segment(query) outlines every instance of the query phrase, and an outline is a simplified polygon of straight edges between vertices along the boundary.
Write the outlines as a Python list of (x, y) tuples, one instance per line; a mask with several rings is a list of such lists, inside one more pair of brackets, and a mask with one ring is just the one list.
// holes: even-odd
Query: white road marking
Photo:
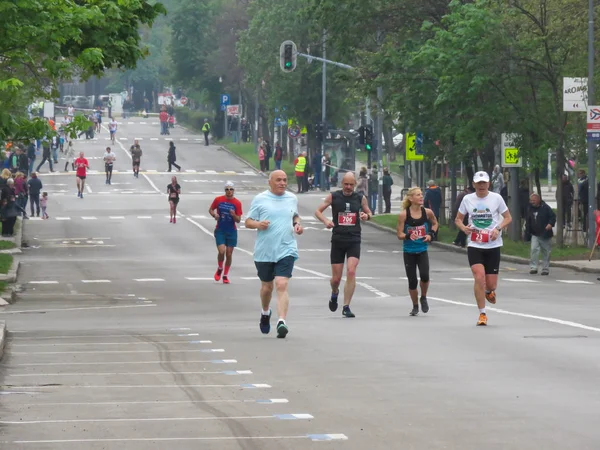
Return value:
[[(165, 362), (163, 361), (128, 361), (100, 362), (97, 361), (93, 362), (63, 362), (41, 363), (29, 363), (13, 364), (9, 367), (22, 367), (45, 366), (61, 366), (80, 365), (78, 366), (87, 365), (97, 366), (108, 365), (135, 364), (160, 364)], [(215, 360), (186, 360), (184, 361), (169, 361), (169, 363), (215, 363)], [(236, 364), (238, 360), (220, 360), (218, 364)]]
[(207, 403), (259, 403), (264, 405), (289, 403), (289, 399), (276, 399), (254, 400), (226, 399), (215, 399), (213, 400), (163, 400), (141, 401), (127, 401), (105, 402), (58, 402), (36, 403), (27, 403), (28, 406), (36, 406), (40, 407), (47, 406), (64, 406), (68, 405), (75, 406), (104, 405), (124, 405), (147, 404), (184, 404)]
[[(36, 342), (40, 340), (69, 339), (74, 339), (87, 338), (91, 339), (106, 338), (118, 338), (122, 337), (133, 338), (160, 337), (171, 337), (174, 335), (171, 333), (157, 334), (102, 334), (80, 335), (71, 335), (49, 336), (36, 336), (35, 339)], [(21, 340), (30, 340), (33, 338), (27, 337), (11, 337), (11, 339), (16, 341)], [(187, 333), (185, 334), (178, 334), (177, 336), (181, 337), (186, 336), (199, 336), (199, 333)]]
[(90, 307), (59, 308), (45, 309), (30, 310), (14, 311), (0, 311), (0, 315), (5, 314), (18, 314), (34, 312), (47, 312), (66, 311), (89, 310), (112, 309), (132, 308), (151, 307), (158, 306), (155, 304), (147, 304), (141, 305), (134, 305), (112, 306)]
[(89, 193), (93, 193), (92, 189), (88, 183), (86, 183), (85, 186), (87, 192)]
[(152, 217), (150, 216), (137, 216), (137, 219), (152, 219)]
[(342, 434), (322, 434), (318, 435), (292, 435), (270, 436), (212, 436), (190, 437), (183, 437), (165, 438), (159, 437), (137, 438), (111, 438), (56, 440), (32, 440), (4, 441), (10, 444), (57, 444), (80, 443), (99, 443), (122, 442), (189, 442), (212, 441), (266, 441), (289, 440), (302, 440), (309, 439), (313, 441), (347, 440), (348, 438)]
[(125, 216), (109, 216), (109, 219), (114, 220), (126, 219), (125, 218)]
[[(590, 331), (600, 332), (600, 328), (589, 326), (575, 322), (549, 317), (540, 316), (528, 314), (509, 311), (492, 307), (486, 306), (486, 309), (492, 311), (502, 314), (515, 316), (524, 318), (528, 318), (553, 323)], [(471, 307), (471, 308), (476, 307), (476, 303), (469, 303), (461, 302), (440, 298), (427, 296), (428, 298), (445, 303), (462, 306)]]
[(99, 279), (95, 280), (81, 280), (82, 283), (111, 283), (111, 280), (102, 279)]
[(541, 282), (539, 280), (523, 279), (505, 278), (501, 279), (504, 281), (513, 282), (533, 283), (537, 283)]
[[(38, 343), (26, 344), (11, 344), (15, 347), (31, 347), (44, 346), (48, 347), (67, 346), (85, 346), (89, 345), (96, 346), (96, 345), (103, 346), (113, 345), (114, 346), (120, 346), (153, 345), (158, 343), (163, 344), (180, 344), (187, 345), (191, 343), (191, 342), (184, 340), (178, 340), (176, 341), (159, 341), (145, 342), (141, 341), (129, 342), (80, 342), (58, 343), (48, 343), (42, 344)], [(201, 341), (194, 341), (194, 343), (212, 344), (212, 341), (208, 340)]]
[(71, 220), (71, 218), (69, 217), (55, 217), (55, 220), (63, 221), (64, 220)]
[(166, 280), (162, 278), (140, 278), (138, 279), (134, 279), (134, 281), (141, 282), (163, 282)]
[(473, 281), (473, 278), (451, 278), (451, 280), (458, 281)]
[[(104, 350), (100, 351), (96, 350), (92, 350), (88, 351), (68, 351), (46, 352), (10, 352), (14, 354), (28, 355), (33, 354), (78, 354), (101, 353), (155, 353), (157, 350)], [(190, 353), (194, 352), (198, 353), (217, 352), (224, 352), (224, 349), (202, 349), (200, 350), (168, 350), (168, 353)]]
[(558, 282), (568, 284), (587, 284), (591, 285), (595, 283), (581, 280), (555, 280)]
[[(17, 378), (21, 377), (62, 376), (110, 376), (133, 375), (166, 375), (189, 374), (223, 374), (223, 371), (194, 371), (184, 372), (162, 371), (157, 372), (106, 372), (102, 373), (98, 372), (82, 373), (44, 373), (40, 374), (36, 373), (18, 374), (7, 374), (3, 376)], [(240, 374), (246, 374), (245, 371), (236, 371), (239, 372), (245, 372)], [(251, 374), (251, 371), (246, 371)]]
[(81, 216), (82, 220), (97, 220), (97, 217), (93, 216)]
[[(80, 389), (121, 389), (144, 388), (177, 388), (181, 389), (182, 386), (187, 387), (207, 387), (211, 388), (224, 387), (233, 387), (237, 388), (246, 386), (238, 384), (216, 384), (212, 385), (208, 384), (187, 384), (181, 385), (177, 384), (173, 385), (150, 385), (141, 384), (137, 385), (71, 385), (49, 386), (11, 386), (11, 389), (25, 389), (23, 388), (31, 389), (48, 389), (60, 387), (61, 389), (65, 388)], [(266, 384), (254, 384), (250, 385), (247, 385), (247, 388), (271, 388), (271, 386)]]
[(40, 280), (38, 281), (30, 281), (29, 284), (38, 284), (42, 285), (49, 284), (60, 284), (58, 283), (60, 282), (56, 281)]
[(385, 298), (390, 297), (390, 295), (380, 291), (376, 288), (363, 282), (357, 281), (356, 284), (361, 286), (373, 293), (377, 295), (378, 297)]
[(189, 281), (215, 281), (214, 278), (210, 278), (206, 277), (207, 278), (199, 277), (186, 277), (185, 279)]

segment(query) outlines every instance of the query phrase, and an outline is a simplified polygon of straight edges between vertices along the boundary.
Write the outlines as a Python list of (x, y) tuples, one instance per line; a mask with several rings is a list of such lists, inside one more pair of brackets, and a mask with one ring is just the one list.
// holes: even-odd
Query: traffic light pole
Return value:
[[(596, 206), (596, 141), (589, 141), (587, 146), (588, 154), (588, 185), (589, 192), (588, 197), (589, 201), (588, 210), (588, 238), (587, 243), (589, 248), (593, 248), (596, 241), (596, 225), (594, 213)], [(594, 12), (594, 0), (589, 0), (588, 17), (588, 105), (594, 105)]]
[[(326, 74), (327, 70), (326, 53), (326, 30), (323, 30), (322, 43), (323, 48), (322, 51), (324, 60), (322, 66), (322, 124), (323, 132), (322, 130), (321, 149), (321, 156), (325, 155), (325, 137), (327, 133), (326, 126), (326, 93), (327, 79)], [(320, 180), (320, 189), (323, 190), (325, 185), (323, 178), (322, 161), (322, 157), (318, 165), (321, 171), (318, 175), (318, 179)]]
[(377, 136), (376, 140), (378, 172), (378, 193), (377, 204), (378, 214), (382, 214), (383, 210), (383, 167), (382, 156), (383, 156), (382, 147), (383, 114), (382, 104), (383, 98), (383, 89), (380, 85), (377, 89), (377, 114), (375, 130)]

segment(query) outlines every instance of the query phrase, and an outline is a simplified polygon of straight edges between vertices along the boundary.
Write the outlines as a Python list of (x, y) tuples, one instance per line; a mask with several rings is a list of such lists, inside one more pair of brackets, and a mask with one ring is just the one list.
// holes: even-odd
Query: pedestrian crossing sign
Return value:
[(417, 145), (417, 133), (406, 133), (406, 161), (423, 161), (424, 157), (423, 153)]
[(514, 142), (520, 137), (518, 135), (508, 134), (504, 133), (501, 138), (502, 150), (501, 159), (502, 157), (502, 167), (522, 167), (522, 160), (519, 149)]

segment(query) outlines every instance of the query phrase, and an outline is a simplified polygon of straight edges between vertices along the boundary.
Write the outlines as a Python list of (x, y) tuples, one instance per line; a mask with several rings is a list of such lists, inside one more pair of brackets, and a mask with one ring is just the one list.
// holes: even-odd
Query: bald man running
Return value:
[[(356, 317), (349, 308), (355, 290), (356, 280), (356, 272), (360, 257), (361, 231), (360, 221), (370, 220), (372, 215), (368, 205), (367, 198), (363, 195), (355, 192), (356, 179), (353, 173), (347, 172), (342, 179), (342, 189), (328, 195), (324, 201), (315, 212), (315, 216), (328, 228), (332, 229), (331, 251), (330, 256), (332, 268), (332, 277), (330, 281), (332, 291), (329, 303), (330, 311), (335, 312), (338, 307), (338, 295), (345, 262), (346, 262), (346, 283), (344, 289), (344, 304), (342, 312), (343, 316), (349, 318)], [(323, 213), (330, 205), (332, 209), (332, 221), (326, 218)]]

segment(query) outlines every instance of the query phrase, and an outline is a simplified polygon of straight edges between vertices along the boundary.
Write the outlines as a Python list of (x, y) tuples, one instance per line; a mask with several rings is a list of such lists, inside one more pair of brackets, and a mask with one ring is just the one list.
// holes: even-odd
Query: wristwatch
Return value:
[(497, 230), (500, 232), (502, 229), (498, 226), (495, 227), (496, 229)]

